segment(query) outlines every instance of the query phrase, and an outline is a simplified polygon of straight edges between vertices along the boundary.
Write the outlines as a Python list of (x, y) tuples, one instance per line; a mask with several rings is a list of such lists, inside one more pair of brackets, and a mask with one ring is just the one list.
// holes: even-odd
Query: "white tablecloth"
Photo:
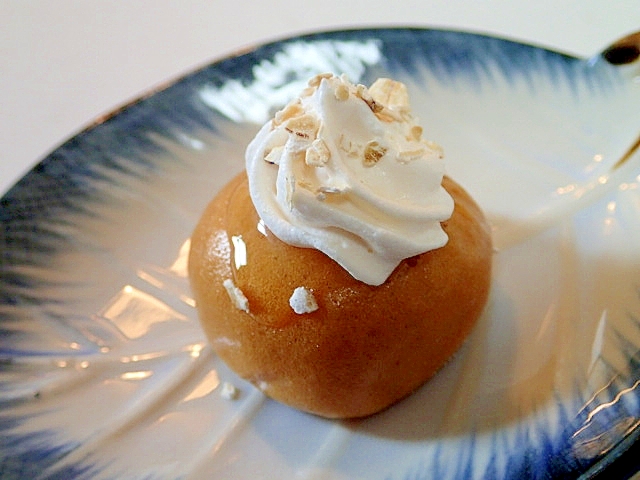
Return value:
[(447, 28), (492, 34), (547, 47), (580, 56), (590, 56), (620, 36), (640, 28), (640, 0), (374, 0), (364, 1), (328, 0), (309, 2), (302, 0), (235, 0), (231, 1), (163, 0), (107, 0), (88, 2), (77, 0), (0, 0), (0, 194), (4, 192), (43, 156), (95, 118), (147, 90), (194, 68), (261, 42), (312, 31), (365, 26), (417, 26)]

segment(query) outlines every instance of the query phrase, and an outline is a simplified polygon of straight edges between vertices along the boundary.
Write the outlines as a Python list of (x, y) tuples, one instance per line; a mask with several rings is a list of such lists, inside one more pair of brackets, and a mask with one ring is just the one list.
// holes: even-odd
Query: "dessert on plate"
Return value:
[(461, 186), (445, 175), (442, 148), (425, 139), (411, 112), (406, 86), (390, 79), (378, 79), (370, 88), (350, 83), (345, 77), (328, 74), (312, 78), (307, 88), (263, 126), (246, 150), (246, 169), (225, 186), (208, 205), (192, 236), (188, 270), (200, 320), (215, 351), (233, 370), (272, 398), (299, 409), (329, 418), (363, 417), (380, 411), (414, 391), (439, 370), (463, 343), (485, 306), (489, 293), (492, 250), (490, 229), (480, 208)]

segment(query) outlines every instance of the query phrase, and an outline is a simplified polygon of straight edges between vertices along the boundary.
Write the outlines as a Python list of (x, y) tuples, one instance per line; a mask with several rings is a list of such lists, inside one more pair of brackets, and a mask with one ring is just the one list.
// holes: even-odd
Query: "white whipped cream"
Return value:
[(266, 225), (279, 239), (294, 246), (317, 248), (342, 266), (355, 278), (371, 285), (381, 285), (403, 259), (443, 246), (449, 239), (439, 223), (449, 218), (453, 210), (453, 200), (441, 185), (444, 169), (443, 155), (440, 146), (422, 139), (422, 128), (417, 125), (410, 111), (406, 87), (401, 83), (381, 78), (369, 88), (352, 84), (344, 77), (323, 75), (313, 78), (301, 97), (292, 101), (261, 129), (246, 150), (246, 164), (251, 198), (259, 215)]

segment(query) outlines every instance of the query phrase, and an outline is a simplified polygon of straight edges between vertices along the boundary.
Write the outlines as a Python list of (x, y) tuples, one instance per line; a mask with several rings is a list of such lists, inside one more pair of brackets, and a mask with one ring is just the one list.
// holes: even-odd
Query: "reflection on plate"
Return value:
[[(0, 245), (0, 477), (101, 478), (309, 478), (364, 479), (573, 477), (601, 468), (637, 437), (640, 408), (640, 168), (637, 156), (613, 169), (640, 127), (640, 91), (629, 72), (597, 59), (587, 61), (499, 39), (448, 31), (389, 29), (324, 33), (277, 42), (206, 67), (96, 123), (54, 151), (2, 198)], [(198, 324), (185, 273), (190, 231), (213, 193), (243, 167), (243, 148), (263, 121), (300, 89), (311, 75), (327, 71), (347, 74), (353, 81), (368, 83), (382, 75), (406, 82), (426, 136), (444, 145), (450, 175), (467, 188), (483, 207), (493, 223), (497, 248), (491, 302), (467, 344), (435, 378), (409, 398), (371, 419), (344, 422), (321, 419), (278, 405), (235, 376), (211, 353)], [(220, 392), (225, 381), (238, 387), (237, 399), (225, 399)]]

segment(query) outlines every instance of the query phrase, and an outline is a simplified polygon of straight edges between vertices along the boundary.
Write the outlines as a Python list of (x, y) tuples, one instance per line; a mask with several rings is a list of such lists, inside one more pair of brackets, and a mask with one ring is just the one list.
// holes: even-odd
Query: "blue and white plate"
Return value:
[[(101, 119), (56, 149), (2, 198), (0, 209), (0, 478), (244, 478), (417, 479), (570, 478), (598, 473), (628, 450), (640, 433), (640, 159), (637, 153), (625, 155), (640, 133), (640, 71), (636, 65), (613, 66), (599, 56), (585, 60), (510, 41), (459, 32), (415, 29), (376, 29), (315, 34), (279, 41), (212, 64)], [(496, 248), (492, 291), (488, 307), (465, 346), (439, 374), (413, 395), (383, 413), (359, 421), (331, 421), (304, 414), (270, 400), (229, 371), (211, 351), (197, 321), (185, 270), (190, 233), (206, 203), (226, 181), (243, 168), (243, 149), (262, 122), (300, 90), (313, 74), (330, 70), (363, 84), (385, 75), (405, 82), (426, 136), (444, 146), (449, 174), (473, 194), (492, 222)], [(226, 383), (236, 386), (237, 397), (222, 395)]]

